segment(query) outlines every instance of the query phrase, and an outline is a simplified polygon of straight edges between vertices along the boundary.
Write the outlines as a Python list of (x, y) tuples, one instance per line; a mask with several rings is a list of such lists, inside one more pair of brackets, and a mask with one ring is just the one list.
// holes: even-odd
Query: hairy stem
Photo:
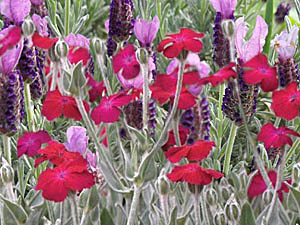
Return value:
[(30, 88), (30, 84), (25, 82), (24, 85), (24, 94), (25, 102), (26, 114), (27, 122), (29, 130), (30, 131), (35, 131), (35, 129), (33, 117), (33, 107), (31, 97)]
[(177, 146), (181, 146), (181, 143), (179, 129), (179, 122), (180, 118), (178, 114), (178, 111), (175, 115), (172, 123), (173, 127), (174, 135), (176, 143)]
[(224, 174), (227, 175), (228, 175), (230, 166), (231, 157), (233, 149), (234, 143), (238, 128), (234, 122), (232, 122), (231, 127), (229, 138), (226, 148), (225, 161), (223, 169)]
[(148, 77), (149, 73), (148, 64), (142, 64), (141, 68), (142, 70), (142, 74), (144, 79), (143, 88), (143, 106), (142, 104), (143, 110), (143, 129), (147, 129), (148, 127), (148, 116), (149, 98), (149, 75)]
[(139, 203), (139, 199), (142, 189), (142, 185), (140, 185), (134, 184), (134, 192), (132, 201), (131, 205), (127, 222), (127, 225), (135, 225), (137, 211)]
[(11, 152), (11, 142), (10, 137), (6, 136), (8, 135), (2, 134), (3, 149), (4, 151), (4, 157), (7, 161), (9, 165), (12, 165)]
[(75, 194), (73, 193), (69, 195), (69, 197), (71, 208), (72, 215), (73, 225), (79, 225), (79, 219), (78, 214), (77, 205), (75, 197)]

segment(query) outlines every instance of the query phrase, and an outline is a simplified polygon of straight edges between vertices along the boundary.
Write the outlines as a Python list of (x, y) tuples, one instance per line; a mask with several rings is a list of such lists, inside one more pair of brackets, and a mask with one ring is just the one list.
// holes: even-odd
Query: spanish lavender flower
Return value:
[(20, 25), (24, 20), (27, 15), (29, 15), (31, 6), (31, 4), (30, 0), (2, 0), (0, 4), (0, 13), (6, 17), (9, 21), (14, 23), (16, 25)]
[(291, 8), (290, 4), (288, 3), (282, 2), (278, 5), (275, 15), (275, 21), (280, 24), (280, 23), (284, 23), (284, 18), (286, 15), (287, 17)]
[(30, 83), (35, 80), (38, 75), (36, 71), (35, 54), (35, 53), (34, 49), (30, 48), (28, 39), (25, 38), (24, 41), (24, 45), (23, 50), (20, 57), (19, 62), (17, 66), (18, 67), (20, 71), (24, 81)]
[(209, 140), (210, 123), (210, 119), (209, 104), (205, 96), (203, 94), (201, 101), (197, 104), (191, 108), (187, 110), (185, 110), (181, 117), (181, 121), (180, 122), (182, 126), (188, 128), (190, 132), (187, 139), (187, 143), (191, 145), (198, 140)]
[(129, 36), (133, 34), (133, 27), (134, 21), (132, 12), (134, 8), (133, 9), (133, 5), (132, 0), (112, 0), (111, 5), (110, 3), (109, 25), (109, 37), (107, 43), (107, 55), (112, 56), (116, 48), (116, 43), (126, 41), (129, 37)]

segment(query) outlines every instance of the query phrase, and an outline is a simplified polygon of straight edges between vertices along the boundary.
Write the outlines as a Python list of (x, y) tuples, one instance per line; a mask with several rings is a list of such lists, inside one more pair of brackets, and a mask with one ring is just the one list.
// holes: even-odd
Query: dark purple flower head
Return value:
[(277, 23), (284, 23), (284, 17), (288, 15), (291, 8), (290, 4), (288, 3), (282, 2), (278, 5), (275, 15), (275, 19)]

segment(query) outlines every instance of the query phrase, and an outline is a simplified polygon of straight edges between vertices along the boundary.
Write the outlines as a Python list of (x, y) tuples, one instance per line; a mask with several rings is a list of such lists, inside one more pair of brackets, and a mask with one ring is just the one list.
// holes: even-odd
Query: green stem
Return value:
[(11, 148), (10, 137), (6, 136), (8, 135), (2, 134), (3, 149), (4, 151), (4, 157), (7, 161), (9, 165), (12, 165), (11, 152)]
[(148, 64), (146, 63), (147, 64), (142, 64), (141, 68), (142, 70), (142, 74), (144, 79), (143, 88), (143, 101), (142, 105), (143, 109), (143, 129), (147, 129), (148, 127), (148, 115), (149, 97), (149, 78), (148, 74), (149, 74)]
[(223, 169), (223, 173), (226, 175), (228, 175), (230, 166), (231, 157), (233, 149), (235, 139), (237, 132), (238, 127), (237, 127), (235, 123), (233, 121), (231, 128), (228, 143), (226, 147), (225, 161)]
[(132, 201), (131, 205), (127, 222), (127, 225), (134, 225), (137, 223), (135, 223), (137, 211), (139, 203), (139, 199), (142, 189), (142, 185), (140, 185), (134, 184), (134, 192)]
[(73, 225), (79, 225), (79, 220), (77, 206), (76, 202), (75, 195), (76, 194), (73, 193), (69, 194), (69, 198), (70, 202), (72, 215)]
[(63, 30), (65, 31), (64, 34), (66, 37), (69, 33), (70, 27), (70, 10), (71, 0), (65, 0), (65, 11), (64, 26), (65, 29)]
[(97, 63), (101, 73), (103, 81), (107, 91), (108, 95), (108, 96), (112, 95), (112, 90), (108, 79), (107, 78), (106, 74), (104, 69), (105, 67), (103, 59), (103, 56), (97, 54), (96, 57)]
[(31, 97), (30, 88), (30, 84), (25, 82), (24, 87), (24, 92), (25, 104), (26, 112), (27, 122), (29, 130), (30, 131), (35, 131), (35, 129), (33, 117), (33, 107)]
[(173, 127), (174, 135), (176, 143), (177, 146), (181, 146), (181, 143), (179, 129), (179, 122), (180, 116), (179, 118), (178, 111), (175, 115), (172, 123)]
[(195, 187), (194, 202), (194, 206), (195, 218), (196, 224), (201, 224), (200, 210), (199, 197), (200, 197), (199, 195), (198, 186)]
[(265, 16), (265, 20), (268, 26), (268, 34), (266, 38), (266, 41), (264, 46), (263, 51), (266, 55), (268, 55), (270, 50), (270, 45), (272, 36), (273, 18), (274, 17), (273, 10), (273, 0), (268, 0), (267, 2)]

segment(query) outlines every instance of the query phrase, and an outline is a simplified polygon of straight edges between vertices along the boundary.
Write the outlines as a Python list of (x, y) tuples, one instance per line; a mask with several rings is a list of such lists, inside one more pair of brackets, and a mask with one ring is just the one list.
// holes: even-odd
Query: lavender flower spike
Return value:
[(0, 13), (3, 15), (12, 22), (13, 22), (17, 25), (18, 25), (22, 22), (23, 22), (26, 16), (29, 15), (31, 7), (31, 3), (30, 0), (2, 0), (0, 4)]
[(246, 62), (261, 52), (263, 47), (265, 43), (265, 39), (268, 33), (268, 26), (264, 20), (261, 16), (257, 16), (256, 21), (256, 23), (252, 36), (248, 42), (244, 42), (246, 41), (244, 39), (248, 30), (248, 29), (245, 22), (243, 17), (239, 18), (235, 23), (235, 43), (239, 57), (244, 62)]
[(222, 16), (222, 19), (230, 19), (232, 16), (234, 11), (237, 4), (237, 0), (210, 0), (210, 1), (212, 5), (216, 11), (216, 12), (220, 12)]
[(290, 32), (284, 31), (277, 35), (276, 36), (272, 43), (273, 44), (275, 45), (275, 49), (276, 49), (279, 55), (279, 57), (285, 61), (288, 59), (292, 58), (294, 56), (296, 49), (296, 44), (295, 44), (298, 37), (298, 33), (299, 29), (297, 26), (298, 25), (294, 25), (291, 30)]
[(88, 138), (86, 135), (86, 129), (82, 127), (78, 126), (72, 126), (67, 129), (67, 141), (69, 142), (64, 144), (66, 148), (70, 151), (75, 152), (79, 152), (80, 154), (84, 154), (86, 151), (88, 144)]
[(160, 22), (158, 16), (155, 16), (152, 21), (153, 22), (148, 22), (148, 21), (143, 19), (137, 18), (134, 27), (134, 32), (142, 47), (149, 47), (154, 39), (156, 35), (160, 25)]

